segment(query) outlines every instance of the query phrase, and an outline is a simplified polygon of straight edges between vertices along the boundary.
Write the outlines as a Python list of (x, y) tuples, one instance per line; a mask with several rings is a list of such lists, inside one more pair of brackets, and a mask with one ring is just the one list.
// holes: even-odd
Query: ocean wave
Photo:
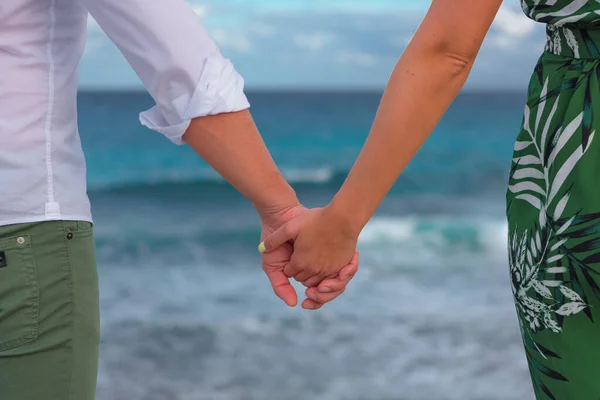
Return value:
[(409, 216), (407, 217), (375, 217), (367, 224), (361, 233), (359, 240), (363, 244), (384, 243), (404, 243), (413, 241), (417, 238), (436, 237), (450, 239), (462, 239), (470, 241), (479, 241), (483, 243), (496, 246), (499, 239), (506, 237), (507, 231), (507, 221), (486, 217), (477, 217), (473, 218), (453, 216), (426, 217), (418, 216)]
[[(408, 216), (404, 217), (378, 216), (368, 223), (359, 237), (358, 248), (361, 254), (361, 259), (385, 269), (396, 269), (403, 266), (446, 265), (458, 263), (469, 264), (476, 262), (504, 262), (506, 257), (507, 223), (501, 219), (485, 218), (465, 218), (456, 216), (438, 217)], [(174, 255), (194, 257), (198, 254), (226, 254), (230, 257), (241, 260), (247, 259), (248, 254), (254, 254), (261, 234), (260, 227), (252, 224), (219, 228), (213, 225), (200, 227), (180, 221), (173, 228), (163, 227), (159, 230), (148, 229), (143, 226), (139, 226), (130, 231), (103, 226), (97, 226), (96, 237), (100, 254), (110, 254), (130, 258), (142, 251), (146, 255), (149, 251), (159, 262), (163, 258), (169, 263)]]
[(446, 216), (448, 217), (418, 217), (377, 217), (370, 221), (365, 227), (359, 238), (359, 249), (369, 256), (379, 260), (388, 259), (395, 263), (419, 265), (425, 263), (440, 262), (445, 264), (455, 261), (465, 260), (471, 257), (482, 257), (488, 261), (503, 261), (506, 255), (507, 222), (499, 218)]
[[(117, 180), (110, 177), (106, 178), (91, 178), (88, 184), (88, 188), (90, 192), (101, 192), (119, 190), (154, 188), (163, 186), (167, 187), (178, 186), (211, 186), (222, 185), (227, 182), (218, 174), (211, 170), (202, 170), (197, 172), (187, 173), (180, 171), (171, 172), (167, 171), (157, 174), (156, 173), (129, 177), (121, 177)], [(281, 170), (286, 180), (292, 184), (327, 185), (343, 181), (348, 171), (343, 171), (328, 167), (320, 167), (318, 168), (282, 168)]]

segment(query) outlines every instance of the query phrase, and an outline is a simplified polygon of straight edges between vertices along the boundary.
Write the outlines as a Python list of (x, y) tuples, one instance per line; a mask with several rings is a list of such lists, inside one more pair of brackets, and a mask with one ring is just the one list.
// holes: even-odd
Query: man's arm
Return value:
[(107, 35), (119, 49), (136, 73), (157, 105), (139, 116), (142, 124), (163, 134), (176, 144), (183, 144), (182, 137), (193, 118), (243, 110), (250, 107), (243, 91), (244, 82), (229, 60), (222, 56), (216, 45), (202, 25), (193, 9), (183, 0), (75, 0), (87, 9)]
[(269, 154), (247, 109), (249, 105), (243, 91), (243, 79), (235, 70), (231, 62), (222, 56), (213, 40), (202, 26), (197, 15), (184, 0), (160, 0), (149, 2), (145, 0), (79, 0), (120, 50), (133, 68), (155, 101), (156, 106), (141, 115), (141, 123), (162, 133), (176, 144), (187, 143), (217, 171), (252, 202), (261, 213), (298, 205), (295, 193), (283, 178)]
[[(265, 146), (248, 110), (249, 105), (243, 91), (243, 80), (230, 61), (223, 57), (191, 8), (184, 0), (77, 0), (87, 9), (129, 62), (157, 104), (139, 117), (143, 124), (163, 134), (176, 144), (188, 144), (230, 183), (252, 202), (263, 220), (263, 225), (275, 229), (288, 211), (299, 206), (295, 193), (280, 173)], [(290, 305), (296, 303), (296, 293), (281, 268), (266, 268), (266, 272), (277, 295)]]
[(229, 182), (252, 202), (262, 217), (277, 214), (299, 205), (294, 191), (284, 179), (267, 150), (249, 112), (245, 110), (239, 112), (222, 114), (193, 119), (184, 136), (184, 140), (206, 161)]

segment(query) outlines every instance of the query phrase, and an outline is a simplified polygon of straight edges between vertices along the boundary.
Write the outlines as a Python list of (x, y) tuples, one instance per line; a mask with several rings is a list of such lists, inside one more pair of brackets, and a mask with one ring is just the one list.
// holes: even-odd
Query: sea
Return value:
[[(519, 400), (534, 399), (509, 283), (505, 195), (514, 141), (521, 125), (525, 93), (467, 92), (460, 94), (421, 150), (408, 166), (360, 236), (361, 267), (345, 294), (317, 312), (288, 307), (275, 297), (261, 268), (257, 249), (261, 223), (251, 205), (187, 146), (177, 146), (139, 124), (138, 113), (154, 105), (144, 92), (80, 92), (79, 97), (79, 126), (88, 166), (88, 184), (94, 218), (101, 291), (102, 338), (97, 400)], [(381, 92), (248, 92), (252, 114), (271, 154), (306, 207), (325, 206), (342, 184), (368, 134), (381, 97)], [(400, 128), (400, 135), (414, 134)]]

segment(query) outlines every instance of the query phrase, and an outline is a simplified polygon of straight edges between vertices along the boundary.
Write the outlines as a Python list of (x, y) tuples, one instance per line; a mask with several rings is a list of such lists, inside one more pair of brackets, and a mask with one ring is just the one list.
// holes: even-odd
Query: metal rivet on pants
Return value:
[(25, 242), (25, 238), (23, 237), (18, 237), (17, 239), (17, 243), (20, 244), (24, 244)]
[(73, 235), (70, 231), (67, 235), (67, 239), (71, 240), (73, 237)]

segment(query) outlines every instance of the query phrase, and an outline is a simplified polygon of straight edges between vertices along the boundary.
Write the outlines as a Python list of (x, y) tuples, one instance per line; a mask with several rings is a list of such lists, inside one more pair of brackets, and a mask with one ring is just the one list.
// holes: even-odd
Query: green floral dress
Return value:
[(532, 19), (547, 24), (547, 45), (531, 77), (522, 126), (515, 143), (506, 197), (509, 234), (508, 242), (511, 282), (528, 363), (537, 399), (576, 400), (600, 400), (600, 137), (600, 85), (600, 0), (522, 0), (523, 11)]

